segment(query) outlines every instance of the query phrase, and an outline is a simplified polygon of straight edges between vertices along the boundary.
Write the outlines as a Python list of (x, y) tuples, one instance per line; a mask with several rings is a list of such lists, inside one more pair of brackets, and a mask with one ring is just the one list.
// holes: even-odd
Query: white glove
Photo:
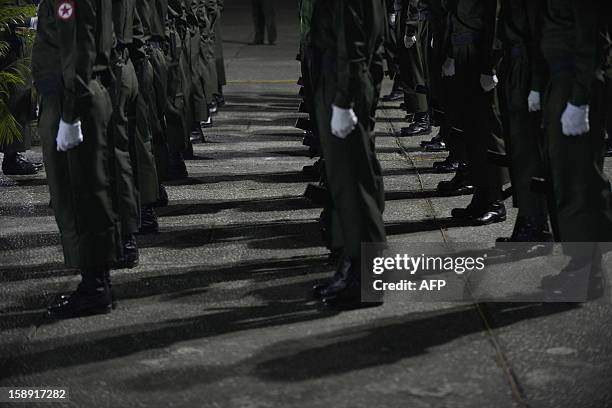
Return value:
[(489, 75), (481, 74), (480, 77), (480, 84), (482, 88), (485, 92), (489, 92), (495, 88), (498, 82), (496, 75)]
[(541, 110), (541, 103), (540, 92), (535, 91), (531, 90), (529, 94), (527, 99), (529, 112), (537, 112)]
[(59, 127), (56, 139), (57, 145), (57, 151), (65, 152), (77, 146), (83, 142), (83, 136), (81, 128), (81, 123), (82, 122), (78, 121), (72, 124), (67, 123), (60, 119)]
[(395, 27), (396, 23), (397, 14), (395, 13), (391, 13), (387, 16), (389, 17), (388, 20), (391, 27)]
[(412, 36), (406, 35), (404, 37), (404, 43), (405, 47), (409, 49), (415, 45), (417, 40), (416, 36)]
[(589, 105), (575, 106), (568, 102), (566, 108), (561, 117), (562, 130), (564, 135), (571, 136), (578, 136), (586, 133), (590, 131), (589, 118)]
[(345, 109), (332, 105), (332, 113), (331, 126), (332, 134), (339, 138), (344, 139), (354, 130), (358, 122), (358, 119), (353, 110), (354, 109)]
[(447, 57), (443, 64), (442, 69), (442, 76), (445, 77), (453, 77), (455, 74), (455, 62), (453, 58)]

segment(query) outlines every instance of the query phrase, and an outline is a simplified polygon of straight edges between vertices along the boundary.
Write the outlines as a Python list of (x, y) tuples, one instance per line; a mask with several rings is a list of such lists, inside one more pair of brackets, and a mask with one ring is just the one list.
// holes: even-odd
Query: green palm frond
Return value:
[(13, 19), (21, 19), (33, 16), (36, 14), (36, 6), (32, 5), (24, 6), (14, 6), (14, 2), (6, 1), (0, 1), (0, 23), (3, 23)]
[(0, 57), (4, 57), (5, 56), (9, 53), (10, 49), (10, 44), (4, 41), (0, 41)]
[(22, 140), (23, 136), (22, 135), (23, 130), (13, 115), (9, 112), (8, 108), (4, 102), (0, 102), (0, 146), (12, 144), (16, 140)]
[[(0, 68), (0, 145), (7, 145), (23, 138), (23, 129), (8, 108), (11, 94), (16, 87), (25, 86), (31, 81), (30, 64), (29, 57), (11, 61), (9, 56), (9, 61), (5, 60)], [(10, 23), (28, 18), (36, 15), (36, 6), (32, 5), (22, 6), (15, 6), (15, 0), (0, 0), (0, 32), (4, 32), (3, 36), (4, 40), (0, 40), (0, 59), (11, 55), (11, 43), (6, 41), (4, 35), (15, 35), (21, 38), (26, 47), (25, 56), (30, 55), (34, 34), (33, 30), (23, 29), (12, 29)]]

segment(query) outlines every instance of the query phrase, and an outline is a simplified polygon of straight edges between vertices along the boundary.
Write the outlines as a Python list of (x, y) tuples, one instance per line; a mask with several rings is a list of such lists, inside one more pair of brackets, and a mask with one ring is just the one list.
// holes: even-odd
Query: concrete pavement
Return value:
[[(215, 117), (216, 126), (207, 132), (209, 143), (195, 145), (196, 160), (188, 161), (189, 179), (169, 185), (170, 206), (159, 210), (161, 230), (158, 235), (139, 237), (141, 266), (112, 273), (120, 307), (110, 315), (56, 322), (46, 319), (43, 307), (58, 294), (72, 290), (79, 278), (63, 267), (57, 228), (50, 209), (44, 173), (34, 177), (0, 177), (0, 387), (69, 386), (71, 400), (64, 406), (241, 407), (612, 407), (612, 311), (609, 304), (450, 304), (442, 303), (388, 304), (379, 308), (339, 313), (320, 311), (310, 295), (311, 284), (329, 275), (331, 268), (324, 263), (328, 252), (321, 246), (317, 219), (321, 210), (301, 196), (307, 182), (300, 169), (312, 162), (294, 124), (297, 113), (297, 12), (292, 4), (279, 5), (279, 45), (250, 47), (250, 16), (246, 0), (235, 0), (227, 4), (224, 18), (225, 54), (230, 83), (226, 89), (227, 106)], [(462, 226), (447, 219), (451, 208), (468, 204), (469, 197), (440, 197), (434, 192), (437, 182), (448, 177), (428, 171), (432, 163), (444, 155), (419, 152), (419, 138), (400, 140), (394, 136), (402, 125), (397, 104), (385, 104), (378, 110), (377, 150), (384, 169), (387, 200), (385, 219), (391, 242), (491, 242), (498, 236), (511, 233), (513, 216), (505, 223), (484, 227)], [(30, 154), (40, 157), (39, 147)]]

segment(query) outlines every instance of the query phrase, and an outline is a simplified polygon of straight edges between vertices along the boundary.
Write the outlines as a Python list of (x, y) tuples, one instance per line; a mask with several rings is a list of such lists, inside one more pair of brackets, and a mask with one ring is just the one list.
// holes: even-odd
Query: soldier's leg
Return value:
[(612, 66), (606, 70), (604, 75), (605, 85), (605, 95), (604, 106), (605, 111), (604, 115), (605, 119), (605, 128), (608, 138), (608, 150), (612, 150), (612, 86)]
[(562, 72), (554, 75), (551, 79), (544, 99), (543, 112), (545, 116), (546, 136), (546, 153), (552, 179), (558, 231), (558, 240), (566, 242), (609, 242), (612, 231), (612, 213), (610, 207), (610, 184), (603, 172), (604, 127), (603, 114), (603, 89), (601, 81), (595, 80), (590, 107), (590, 132), (579, 136), (567, 136), (563, 134), (560, 119), (571, 93), (571, 72)]
[(57, 152), (55, 140), (61, 115), (60, 95), (46, 95), (42, 97), (39, 127), (48, 182), (55, 216), (60, 232), (65, 262), (68, 267), (79, 268), (83, 280), (76, 292), (67, 299), (49, 309), (49, 313), (54, 317), (68, 317), (77, 315), (109, 312), (111, 308), (111, 296), (107, 277), (109, 266), (115, 262), (118, 251), (120, 225), (113, 208), (111, 196), (109, 153), (107, 126), (110, 119), (112, 107), (109, 95), (98, 81), (92, 80), (88, 85), (92, 93), (89, 109), (81, 114), (81, 120), (84, 139), (80, 145), (67, 152)]
[(417, 32), (417, 42), (409, 51), (411, 56), (410, 60), (412, 65), (411, 70), (414, 76), (414, 81), (411, 85), (411, 92), (414, 92), (418, 102), (416, 106), (415, 114), (413, 123), (401, 131), (401, 136), (410, 136), (425, 135), (431, 133), (430, 114), (430, 99), (428, 78), (429, 70), (428, 62), (431, 37), (430, 27), (427, 20), (419, 21)]
[(384, 191), (381, 167), (376, 156), (373, 139), (369, 129), (373, 86), (369, 83), (364, 85), (361, 101), (356, 101), (355, 112), (360, 120), (357, 128), (345, 139), (341, 139), (331, 134), (330, 123), (331, 105), (330, 95), (323, 90), (316, 90), (317, 119), (323, 151), (326, 161), (326, 173), (329, 184), (333, 202), (341, 223), (345, 254), (348, 258), (359, 258), (361, 254), (361, 242), (385, 242), (384, 224), (382, 220), (382, 214), (384, 207)]
[(153, 82), (154, 78), (153, 67), (147, 58), (137, 64), (137, 72), (139, 93), (135, 108), (136, 108), (135, 147), (137, 166), (137, 182), (141, 204), (140, 233), (147, 233), (158, 232), (158, 222), (153, 208), (160, 198), (160, 182), (157, 172), (155, 157), (153, 153), (153, 134), (163, 134), (160, 121), (152, 107), (156, 104)]
[(205, 68), (201, 56), (201, 37), (199, 29), (194, 28), (190, 36), (190, 41), (191, 53), (190, 57), (191, 83), (191, 103), (193, 111), (193, 116), (197, 126), (197, 131), (202, 132), (202, 127), (205, 125), (209, 118), (207, 103), (205, 95), (205, 87), (204, 72)]
[(532, 191), (531, 186), (532, 177), (540, 175), (543, 169), (541, 146), (540, 114), (528, 112), (526, 100), (531, 87), (530, 79), (531, 77), (529, 59), (514, 57), (508, 65), (504, 77), (503, 91), (506, 99), (507, 124), (508, 149), (511, 159), (511, 178), (516, 205), (519, 210), (514, 234), (516, 239), (525, 239), (542, 240), (547, 219), (546, 200), (543, 194)]
[(339, 231), (333, 231), (333, 244), (343, 244), (343, 255), (331, 284), (323, 288), (315, 288), (318, 294), (331, 304), (340, 301), (358, 301), (360, 294), (360, 269), (362, 253), (361, 243), (385, 243), (386, 239), (382, 214), (384, 207), (384, 191), (381, 167), (376, 157), (374, 142), (370, 128), (373, 89), (370, 74), (364, 74), (364, 78), (361, 95), (355, 102), (355, 112), (359, 119), (356, 129), (345, 139), (341, 139), (331, 134), (330, 123), (331, 104), (333, 97), (332, 87), (325, 89), (317, 89), (316, 94), (317, 118), (322, 147), (326, 162), (325, 169), (334, 209), (332, 216), (336, 217)]
[[(455, 58), (456, 74), (454, 79), (456, 87), (456, 92), (454, 106), (461, 122), (461, 127), (466, 145), (466, 150), (469, 170), (475, 187), (475, 192), (467, 212), (463, 211), (456, 211), (452, 214), (460, 218), (478, 218), (477, 223), (483, 223), (496, 222), (505, 220), (505, 209), (500, 201), (503, 178), (503, 173), (501, 168), (491, 163), (488, 158), (488, 150), (495, 151), (503, 151), (503, 141), (500, 133), (501, 125), (493, 107), (494, 91), (484, 92), (480, 84), (480, 77), (479, 62), (474, 57), (474, 52), (471, 44), (455, 48)], [(460, 95), (469, 95), (471, 101), (469, 105), (460, 100)], [(479, 217), (488, 215), (486, 220), (479, 220)]]
[(214, 96), (217, 92), (218, 86), (218, 82), (216, 64), (215, 47), (215, 43), (214, 34), (210, 34), (213, 36), (206, 41), (206, 45), (204, 50), (206, 65), (209, 76), (206, 83), (206, 88), (205, 92), (209, 107), (213, 109), (216, 113), (216, 100)]
[(224, 58), (222, 37), (221, 30), (221, 20), (217, 19), (215, 26), (215, 57), (217, 77), (217, 90), (216, 94), (218, 97), (218, 103), (223, 105), (223, 88), (226, 84), (226, 75), (224, 63)]
[(266, 29), (268, 37), (268, 42), (273, 45), (277, 39), (277, 33), (274, 0), (262, 0), (262, 6)]
[(141, 204), (143, 206), (150, 205), (156, 202), (159, 196), (159, 191), (158, 187), (159, 183), (155, 161), (152, 151), (152, 137), (149, 113), (146, 96), (147, 90), (151, 86), (152, 76), (152, 68), (148, 62), (143, 61), (142, 67), (139, 66), (136, 71), (138, 86), (138, 95), (134, 106), (135, 110), (134, 135), (134, 143), (137, 167), (136, 174), (137, 186)]
[(134, 70), (131, 62), (127, 62), (115, 65), (114, 73), (116, 84), (114, 94), (113, 111), (109, 127), (109, 133), (112, 143), (111, 150), (113, 154), (112, 162), (114, 169), (114, 196), (121, 224), (121, 232), (124, 237), (138, 232), (139, 218), (139, 208), (133, 168), (130, 156), (129, 112), (134, 103), (138, 90)]
[(160, 127), (153, 127), (153, 151), (156, 161), (156, 165), (159, 177), (162, 182), (168, 179), (169, 156), (167, 134), (166, 111), (166, 105), (168, 98), (167, 90), (168, 78), (167, 63), (165, 55), (158, 46), (153, 45), (150, 51), (150, 62), (153, 68), (153, 84), (150, 108)]
[(252, 43), (259, 44), (264, 42), (264, 37), (265, 23), (263, 9), (263, 2), (266, 0), (251, 0), (252, 8), (252, 14), (254, 26), (254, 39)]

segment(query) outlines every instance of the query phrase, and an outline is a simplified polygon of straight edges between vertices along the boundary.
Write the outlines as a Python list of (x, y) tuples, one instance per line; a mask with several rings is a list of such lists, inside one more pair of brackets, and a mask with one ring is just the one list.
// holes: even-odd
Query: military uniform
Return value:
[(217, 90), (216, 95), (218, 96), (217, 101), (223, 103), (223, 88), (226, 84), (226, 76), (224, 60), (223, 45), (221, 29), (221, 18), (224, 7), (224, 0), (217, 0), (217, 5), (218, 17), (216, 22), (214, 31), (215, 37), (215, 49), (217, 81)]
[(134, 20), (132, 30), (133, 41), (129, 47), (129, 55), (135, 69), (138, 89), (134, 110), (135, 110), (133, 123), (134, 143), (131, 153), (136, 165), (135, 177), (141, 209), (149, 206), (157, 201), (159, 197), (159, 182), (152, 147), (152, 137), (149, 113), (149, 95), (153, 94), (153, 70), (145, 51), (145, 36), (137, 7), (134, 11)]
[(402, 5), (400, 23), (398, 29), (398, 52), (401, 78), (404, 91), (404, 102), (408, 113), (412, 114), (416, 112), (421, 113), (427, 113), (428, 109), (423, 66), (421, 59), (416, 46), (406, 48), (404, 41), (405, 36), (415, 36), (417, 33), (417, 15), (414, 0), (403, 0)]
[[(312, 38), (316, 120), (326, 163), (325, 168), (334, 207), (340, 221), (340, 228), (334, 230), (334, 234), (341, 234), (344, 250), (344, 258), (333, 282), (319, 293), (330, 301), (346, 294), (354, 301), (359, 298), (361, 244), (367, 242), (382, 243), (386, 241), (382, 213), (384, 206), (384, 192), (381, 168), (376, 156), (372, 134), (373, 125), (371, 117), (376, 94), (371, 65), (383, 43), (383, 9), (380, 0), (362, 0), (356, 1), (336, 0), (332, 1), (316, 1), (314, 8), (311, 32)], [(330, 128), (332, 105), (345, 110), (352, 107), (358, 119), (357, 127), (344, 139), (333, 135)]]
[[(119, 223), (112, 206), (109, 162), (108, 127), (112, 109), (110, 97), (102, 82), (110, 73), (110, 54), (112, 46), (112, 12), (110, 0), (80, 0), (77, 8), (72, 0), (57, 1), (42, 0), (38, 13), (38, 31), (33, 48), (32, 61), (33, 80), (41, 98), (39, 128), (53, 209), (60, 232), (66, 266), (81, 270), (82, 281), (77, 291), (69, 298), (50, 310), (51, 315), (62, 317), (110, 311), (110, 294), (107, 268), (116, 260), (119, 238)], [(83, 143), (65, 152), (59, 151), (56, 142), (60, 120), (69, 125), (82, 123)]]
[[(467, 209), (455, 209), (452, 213), (453, 217), (471, 219), (478, 224), (484, 224), (506, 220), (505, 209), (501, 201), (501, 188), (505, 180), (505, 175), (501, 168), (491, 163), (488, 158), (488, 151), (502, 153), (504, 149), (501, 126), (494, 107), (494, 90), (484, 91), (482, 84), (483, 75), (492, 80), (497, 62), (494, 48), (497, 2), (490, 0), (455, 0), (449, 3), (449, 21), (446, 48), (446, 56), (454, 60), (455, 74), (452, 78), (449, 99), (449, 119), (452, 126), (462, 130), (461, 136), (464, 141), (469, 170), (475, 189), (472, 201)], [(466, 95), (470, 96), (470, 103), (466, 103)]]
[(540, 32), (543, 16), (542, 11), (543, 1), (523, 0), (520, 1), (503, 1), (500, 13), (499, 36), (502, 42), (504, 50), (503, 64), (500, 73), (502, 96), (505, 107), (506, 118), (504, 125), (508, 150), (511, 158), (511, 177), (515, 202), (519, 210), (517, 222), (512, 239), (542, 241), (546, 239), (542, 232), (547, 229), (547, 216), (545, 195), (531, 190), (532, 177), (542, 176), (543, 168), (541, 149), (542, 136), (541, 131), (541, 115), (535, 112), (530, 113), (528, 109), (528, 97), (531, 92), (543, 93), (545, 82), (544, 62), (539, 48)]
[(252, 0), (252, 14), (255, 32), (254, 37), (253, 44), (264, 44), (265, 31), (267, 31), (268, 41), (271, 44), (275, 44), (277, 37), (277, 33), (275, 17), (274, 2), (276, 0)]
[[(113, 24), (116, 44), (111, 55), (111, 59), (114, 81), (110, 94), (113, 102), (113, 111), (109, 127), (109, 134), (113, 153), (112, 160), (115, 170), (113, 181), (115, 189), (115, 203), (121, 222), (121, 233), (123, 237), (124, 247), (127, 245), (132, 257), (137, 257), (133, 235), (138, 232), (140, 219), (139, 210), (139, 199), (136, 186), (135, 171), (136, 163), (134, 155), (135, 141), (136, 107), (138, 95), (138, 84), (135, 70), (129, 55), (129, 48), (133, 43), (133, 30), (135, 15), (135, 0), (130, 0), (112, 1), (113, 13)], [(125, 266), (133, 266), (135, 259)]]
[[(543, 98), (543, 117), (546, 136), (545, 156), (552, 184), (552, 197), (555, 209), (554, 220), (558, 240), (570, 242), (610, 242), (612, 230), (612, 213), (610, 207), (610, 184), (603, 172), (604, 126), (603, 95), (603, 83), (596, 73), (600, 66), (603, 51), (600, 36), (604, 26), (600, 18), (610, 18), (604, 13), (600, 16), (600, 10), (605, 10), (605, 1), (546, 0), (542, 38), (542, 49), (550, 74), (550, 79)], [(568, 103), (576, 107), (590, 106), (587, 113), (590, 127), (587, 133), (576, 135), (564, 134), (562, 122), (563, 114), (568, 108)]]
[[(168, 165), (169, 155), (166, 137), (166, 125), (165, 107), (167, 99), (167, 61), (163, 49), (165, 38), (165, 18), (168, 2), (137, 0), (137, 9), (142, 22), (144, 37), (146, 41), (146, 51), (153, 70), (152, 94), (147, 95), (150, 113), (150, 123), (152, 131), (152, 146), (160, 181), (168, 180)], [(163, 18), (164, 24), (160, 23)]]

